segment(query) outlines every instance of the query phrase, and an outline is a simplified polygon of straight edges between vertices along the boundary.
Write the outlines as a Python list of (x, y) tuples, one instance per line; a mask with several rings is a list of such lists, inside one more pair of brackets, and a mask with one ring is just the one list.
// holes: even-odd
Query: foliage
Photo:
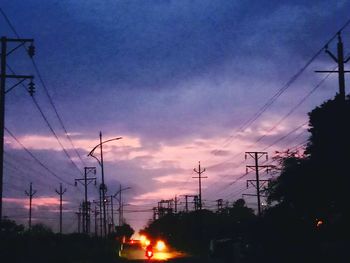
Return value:
[(5, 234), (16, 234), (21, 233), (24, 231), (24, 227), (25, 226), (16, 224), (16, 222), (12, 220), (4, 218), (1, 222), (0, 225), (0, 233)]
[(311, 219), (322, 218), (332, 219), (338, 214), (345, 216), (349, 210), (349, 206), (344, 194), (348, 191), (348, 186), (350, 182), (350, 177), (347, 172), (346, 164), (350, 162), (350, 155), (347, 153), (350, 148), (350, 127), (349, 123), (350, 103), (349, 99), (342, 101), (338, 96), (335, 99), (327, 101), (320, 106), (314, 109), (309, 115), (310, 136), (304, 156), (298, 156), (295, 154), (290, 154), (280, 157), (281, 167), (281, 174), (276, 180), (269, 184), (268, 193), (268, 198), (270, 203), (274, 201), (285, 207), (289, 207), (301, 216)]
[(130, 238), (134, 233), (135, 232), (133, 228), (128, 224), (125, 223), (121, 226), (116, 226), (115, 228), (116, 234), (115, 234), (117, 238), (121, 238), (123, 237)]
[(5, 225), (12, 231), (0, 232), (0, 254), (1, 262), (26, 263), (44, 263), (48, 262), (53, 263), (78, 263), (76, 262), (93, 263), (101, 262), (110, 263), (119, 262), (117, 251), (118, 244), (115, 240), (96, 238), (81, 234), (72, 234), (64, 235), (52, 233), (51, 229), (44, 225), (40, 224), (33, 225), (31, 231), (23, 231), (23, 226), (17, 224), (13, 221), (5, 220)]
[(33, 225), (29, 231), (31, 234), (36, 235), (52, 235), (53, 233), (53, 232), (51, 228), (41, 223), (40, 223)]
[(193, 252), (198, 252), (202, 250), (207, 250), (209, 242), (212, 239), (247, 237), (249, 232), (248, 224), (256, 219), (253, 210), (247, 207), (243, 199), (240, 199), (233, 204), (233, 206), (225, 208), (215, 213), (208, 210), (195, 211), (187, 213), (182, 212), (177, 214), (169, 214), (150, 223), (142, 232), (154, 238), (162, 238), (177, 248)]

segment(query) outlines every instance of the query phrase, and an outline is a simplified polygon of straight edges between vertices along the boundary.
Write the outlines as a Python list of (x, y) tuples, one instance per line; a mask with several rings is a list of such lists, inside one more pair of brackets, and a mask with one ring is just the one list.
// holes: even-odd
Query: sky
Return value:
[[(179, 210), (183, 209), (184, 195), (198, 194), (198, 182), (194, 168), (198, 168), (198, 161), (206, 169), (202, 183), (204, 208), (215, 209), (215, 200), (222, 198), (229, 203), (255, 191), (252, 187), (246, 188), (246, 179), (255, 179), (252, 173), (245, 174), (245, 166), (253, 164), (253, 160), (244, 158), (245, 151), (268, 151), (270, 160), (276, 152), (300, 146), (307, 138), (307, 113), (325, 100), (333, 98), (337, 91), (337, 75), (327, 77), (313, 71), (334, 69), (336, 65), (327, 54), (321, 52), (296, 80), (254, 122), (244, 125), (323, 47), (347, 21), (350, 5), (348, 1), (300, 1), (150, 0), (45, 0), (2, 0), (0, 6), (21, 38), (34, 38), (36, 50), (34, 60), (40, 74), (42, 82), (24, 49), (18, 49), (7, 57), (8, 66), (18, 74), (33, 74), (36, 90), (34, 101), (21, 85), (6, 94), (6, 127), (22, 145), (5, 131), (4, 182), (4, 215), (27, 225), (28, 199), (24, 192), (32, 181), (36, 193), (33, 200), (33, 222), (43, 222), (58, 231), (58, 196), (55, 192), (61, 182), (67, 191), (64, 195), (64, 232), (77, 231), (77, 212), (84, 195), (82, 185), (74, 186), (74, 180), (82, 177), (84, 167), (97, 166), (97, 187), (90, 183), (88, 190), (89, 200), (98, 200), (98, 186), (101, 182), (101, 170), (96, 159), (86, 156), (99, 141), (100, 130), (104, 140), (119, 137), (123, 139), (104, 144), (105, 178), (109, 195), (115, 194), (120, 186), (132, 188), (123, 192), (125, 221), (137, 230), (145, 226), (152, 217), (151, 209), (161, 200), (180, 198)], [(13, 38), (17, 37), (4, 17), (0, 15), (0, 35)], [(342, 32), (346, 54), (350, 43), (349, 27)], [(46, 91), (47, 91), (74, 146), (70, 142), (56, 115)], [(256, 208), (255, 198), (245, 198), (249, 207)], [(336, 39), (328, 44), (331, 51), (336, 52)], [(46, 123), (35, 102), (53, 129), (55, 136)], [(7, 88), (15, 84), (14, 80), (7, 80)], [(273, 175), (261, 174), (264, 180)], [(33, 156), (49, 169), (43, 168)]]

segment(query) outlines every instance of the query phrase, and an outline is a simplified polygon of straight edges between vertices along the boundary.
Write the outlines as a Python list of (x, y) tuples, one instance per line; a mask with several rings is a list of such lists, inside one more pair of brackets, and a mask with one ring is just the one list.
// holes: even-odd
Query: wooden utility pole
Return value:
[(218, 199), (216, 200), (217, 204), (217, 211), (218, 213), (222, 212), (223, 206), (223, 199)]
[(81, 233), (81, 222), (82, 208), (81, 208), (82, 206), (80, 205), (78, 212), (76, 212), (78, 219), (78, 233)]
[(185, 196), (185, 212), (188, 213), (188, 197), (190, 196), (186, 195)]
[(337, 56), (336, 56), (328, 49), (328, 45), (325, 46), (325, 52), (336, 62), (338, 66), (338, 70), (329, 71), (325, 70), (319, 70), (314, 72), (321, 73), (338, 73), (339, 90), (339, 94), (342, 100), (345, 100), (345, 73), (349, 73), (350, 71), (346, 71), (344, 68), (344, 64), (348, 62), (350, 59), (350, 55), (348, 58), (344, 58), (344, 51), (343, 44), (340, 31), (338, 34), (337, 52)]
[(199, 194), (198, 198), (199, 198), (198, 202), (198, 206), (199, 210), (202, 210), (202, 194), (201, 179), (206, 178), (208, 177), (203, 177), (202, 174), (206, 171), (205, 167), (202, 171), (201, 166), (200, 160), (199, 162), (198, 169), (197, 171), (195, 167), (193, 170), (198, 174), (198, 177), (191, 177), (194, 178), (199, 179)]
[(59, 229), (61, 235), (62, 233), (62, 206), (63, 208), (62, 204), (63, 198), (62, 198), (64, 193), (66, 192), (66, 189), (63, 190), (62, 186), (62, 182), (60, 185), (60, 190), (55, 190), (55, 191), (60, 197), (60, 203), (59, 207), (60, 213), (60, 227)]
[[(248, 165), (246, 166), (247, 172), (249, 168), (250, 169), (255, 170), (256, 174), (256, 179), (254, 180), (248, 180), (247, 183), (248, 186), (248, 183), (252, 183), (254, 187), (256, 188), (257, 194), (258, 216), (262, 215), (261, 214), (261, 208), (260, 195), (260, 191), (261, 187), (260, 182), (265, 181), (267, 180), (259, 180), (259, 171), (262, 169), (267, 169), (271, 167), (270, 165), (259, 165), (259, 159), (264, 156), (265, 156), (267, 161), (268, 157), (267, 152), (246, 152), (245, 154), (245, 158), (246, 160), (248, 155), (252, 158), (254, 159), (255, 163), (254, 165)], [(254, 181), (255, 183), (254, 185), (253, 183)]]
[(28, 224), (29, 230), (31, 230), (32, 214), (32, 201), (33, 197), (36, 193), (37, 191), (32, 189), (32, 183), (30, 183), (30, 187), (29, 192), (25, 191), (25, 193), (29, 198), (29, 217)]
[[(13, 74), (11, 75), (7, 75), (7, 56), (9, 55), (19, 48), (27, 43), (31, 43), (27, 50), (29, 56), (32, 57), (34, 56), (35, 49), (33, 45), (34, 39), (16, 39), (8, 38), (3, 36), (1, 38), (1, 42), (0, 67), (1, 65), (0, 74), (0, 222), (1, 224), (2, 216), (3, 178), (3, 166), (4, 144), (4, 140), (5, 106), (5, 94), (13, 89), (27, 79), (31, 79), (28, 88), (28, 93), (33, 97), (34, 91), (33, 75), (17, 75)], [(6, 78), (19, 79), (18, 83), (7, 89), (6, 88)], [(8, 51), (8, 43), (14, 43), (19, 44), (12, 49)]]
[(175, 196), (174, 201), (174, 213), (176, 214), (177, 213), (177, 209), (178, 201), (177, 196)]
[(90, 183), (93, 182), (96, 184), (96, 177), (88, 177), (88, 175), (92, 173), (92, 174), (96, 175), (96, 167), (84, 167), (84, 178), (75, 179), (75, 184), (77, 187), (77, 182), (81, 183), (84, 187), (84, 200), (82, 208), (84, 209), (82, 210), (83, 216), (83, 223), (82, 225), (83, 233), (89, 233), (89, 229), (90, 215), (89, 210), (88, 193), (87, 188)]
[(98, 236), (98, 224), (97, 217), (99, 214), (98, 210), (97, 212), (97, 206), (95, 202), (94, 211), (94, 223), (95, 235)]

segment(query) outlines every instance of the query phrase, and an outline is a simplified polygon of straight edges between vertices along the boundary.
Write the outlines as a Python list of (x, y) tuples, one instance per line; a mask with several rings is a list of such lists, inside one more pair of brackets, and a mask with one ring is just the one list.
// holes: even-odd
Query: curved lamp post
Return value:
[[(89, 153), (88, 156), (90, 156), (96, 159), (98, 162), (101, 168), (102, 182), (100, 186), (100, 191), (102, 192), (102, 196), (103, 218), (103, 224), (104, 236), (108, 235), (107, 234), (106, 217), (106, 212), (105, 195), (107, 188), (104, 182), (104, 172), (103, 153), (103, 147), (102, 145), (108, 142), (122, 139), (122, 137), (119, 137), (111, 139), (104, 141), (102, 141), (102, 133), (101, 131), (99, 135), (100, 139), (100, 143), (93, 148)], [(100, 159), (93, 155), (94, 151), (99, 147), (100, 147)]]

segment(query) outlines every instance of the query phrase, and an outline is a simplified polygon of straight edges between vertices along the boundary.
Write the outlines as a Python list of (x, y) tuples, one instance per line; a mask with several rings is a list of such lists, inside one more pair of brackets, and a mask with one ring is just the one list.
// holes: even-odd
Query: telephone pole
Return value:
[(350, 59), (350, 55), (348, 58), (344, 58), (344, 53), (343, 44), (341, 36), (341, 32), (338, 32), (337, 54), (337, 56), (335, 56), (328, 48), (328, 43), (325, 47), (325, 52), (336, 62), (338, 66), (338, 70), (332, 71), (322, 70), (316, 71), (314, 72), (321, 73), (338, 73), (339, 90), (339, 94), (342, 100), (345, 100), (345, 73), (349, 73), (350, 71), (348, 71), (344, 70), (344, 64), (348, 62)]
[(217, 204), (217, 211), (218, 213), (222, 212), (223, 206), (223, 199), (218, 199), (216, 200)]
[(123, 219), (123, 205), (122, 196), (122, 192), (126, 190), (131, 189), (131, 187), (128, 187), (122, 188), (122, 186), (120, 183), (119, 191), (115, 193), (113, 197), (116, 198), (119, 194), (118, 204), (119, 202), (119, 207), (118, 211), (119, 213), (119, 217), (118, 222), (119, 226), (122, 226), (123, 222), (122, 223)]
[(202, 174), (206, 171), (205, 167), (202, 171), (200, 162), (199, 160), (198, 171), (195, 167), (193, 170), (198, 174), (198, 177), (191, 177), (194, 178), (199, 179), (199, 191), (198, 202), (198, 206), (199, 210), (202, 210), (202, 200), (201, 183), (201, 179), (205, 178), (209, 178), (207, 177), (203, 177)]
[(25, 193), (29, 198), (29, 223), (28, 221), (29, 230), (31, 230), (32, 213), (32, 199), (34, 195), (35, 195), (37, 191), (32, 189), (32, 183), (30, 183), (30, 185), (29, 194), (26, 190)]
[(174, 212), (176, 215), (177, 212), (178, 200), (176, 195), (175, 194), (174, 205)]
[(75, 184), (77, 187), (77, 182), (81, 183), (84, 187), (84, 195), (85, 197), (82, 208), (83, 208), (83, 222), (82, 226), (83, 230), (83, 233), (89, 233), (89, 227), (90, 217), (89, 210), (88, 195), (87, 188), (90, 183), (94, 181), (96, 185), (96, 177), (88, 177), (88, 175), (92, 173), (92, 174), (96, 175), (96, 167), (84, 167), (84, 178), (75, 179)]
[(95, 202), (94, 203), (94, 222), (95, 236), (98, 236), (98, 224), (97, 217), (99, 214), (99, 212), (97, 210), (97, 206)]
[[(32, 81), (34, 77), (31, 75), (17, 75), (13, 74), (11, 75), (7, 75), (7, 56), (12, 53), (20, 47), (25, 45), (27, 43), (31, 43), (27, 50), (29, 56), (32, 57), (34, 56), (35, 49), (33, 45), (34, 39), (19, 39), (8, 38), (3, 36), (1, 39), (1, 46), (0, 63), (1, 67), (0, 72), (0, 223), (2, 219), (3, 183), (3, 166), (4, 144), (4, 134), (5, 112), (5, 94), (26, 80), (30, 78), (30, 82), (28, 88), (28, 92), (32, 97), (34, 93), (34, 84)], [(19, 79), (18, 83), (14, 85), (6, 90), (6, 78), (15, 79)], [(16, 43), (17, 46), (8, 51), (8, 43)]]
[(114, 222), (114, 206), (113, 201), (114, 195), (109, 195), (111, 196), (106, 196), (106, 200), (109, 200), (111, 212), (111, 218), (110, 216), (111, 221), (112, 222), (108, 223), (108, 233), (114, 232), (115, 225)]
[[(246, 152), (245, 155), (245, 159), (247, 159), (248, 154), (253, 160), (254, 158), (255, 164), (253, 165), (247, 165), (246, 168), (248, 173), (248, 169), (250, 169), (255, 170), (256, 174), (256, 179), (254, 180), (247, 180), (247, 187), (250, 182), (256, 189), (257, 193), (258, 214), (259, 217), (261, 214), (261, 209), (260, 194), (260, 190), (262, 185), (260, 185), (260, 182), (266, 181), (268, 180), (259, 180), (259, 171), (263, 169), (267, 169), (267, 170), (272, 166), (268, 165), (259, 165), (259, 159), (264, 156), (265, 156), (267, 161), (268, 157), (267, 152)], [(254, 181), (255, 183), (255, 184), (253, 183)]]
[(60, 203), (59, 207), (60, 211), (60, 234), (62, 234), (62, 199), (63, 195), (66, 191), (66, 189), (63, 190), (62, 185), (62, 183), (60, 183), (60, 190), (57, 190), (56, 188), (55, 192), (60, 196)]
[(78, 218), (78, 233), (81, 233), (81, 220), (82, 210), (80, 205), (78, 212), (76, 212), (76, 214)]

